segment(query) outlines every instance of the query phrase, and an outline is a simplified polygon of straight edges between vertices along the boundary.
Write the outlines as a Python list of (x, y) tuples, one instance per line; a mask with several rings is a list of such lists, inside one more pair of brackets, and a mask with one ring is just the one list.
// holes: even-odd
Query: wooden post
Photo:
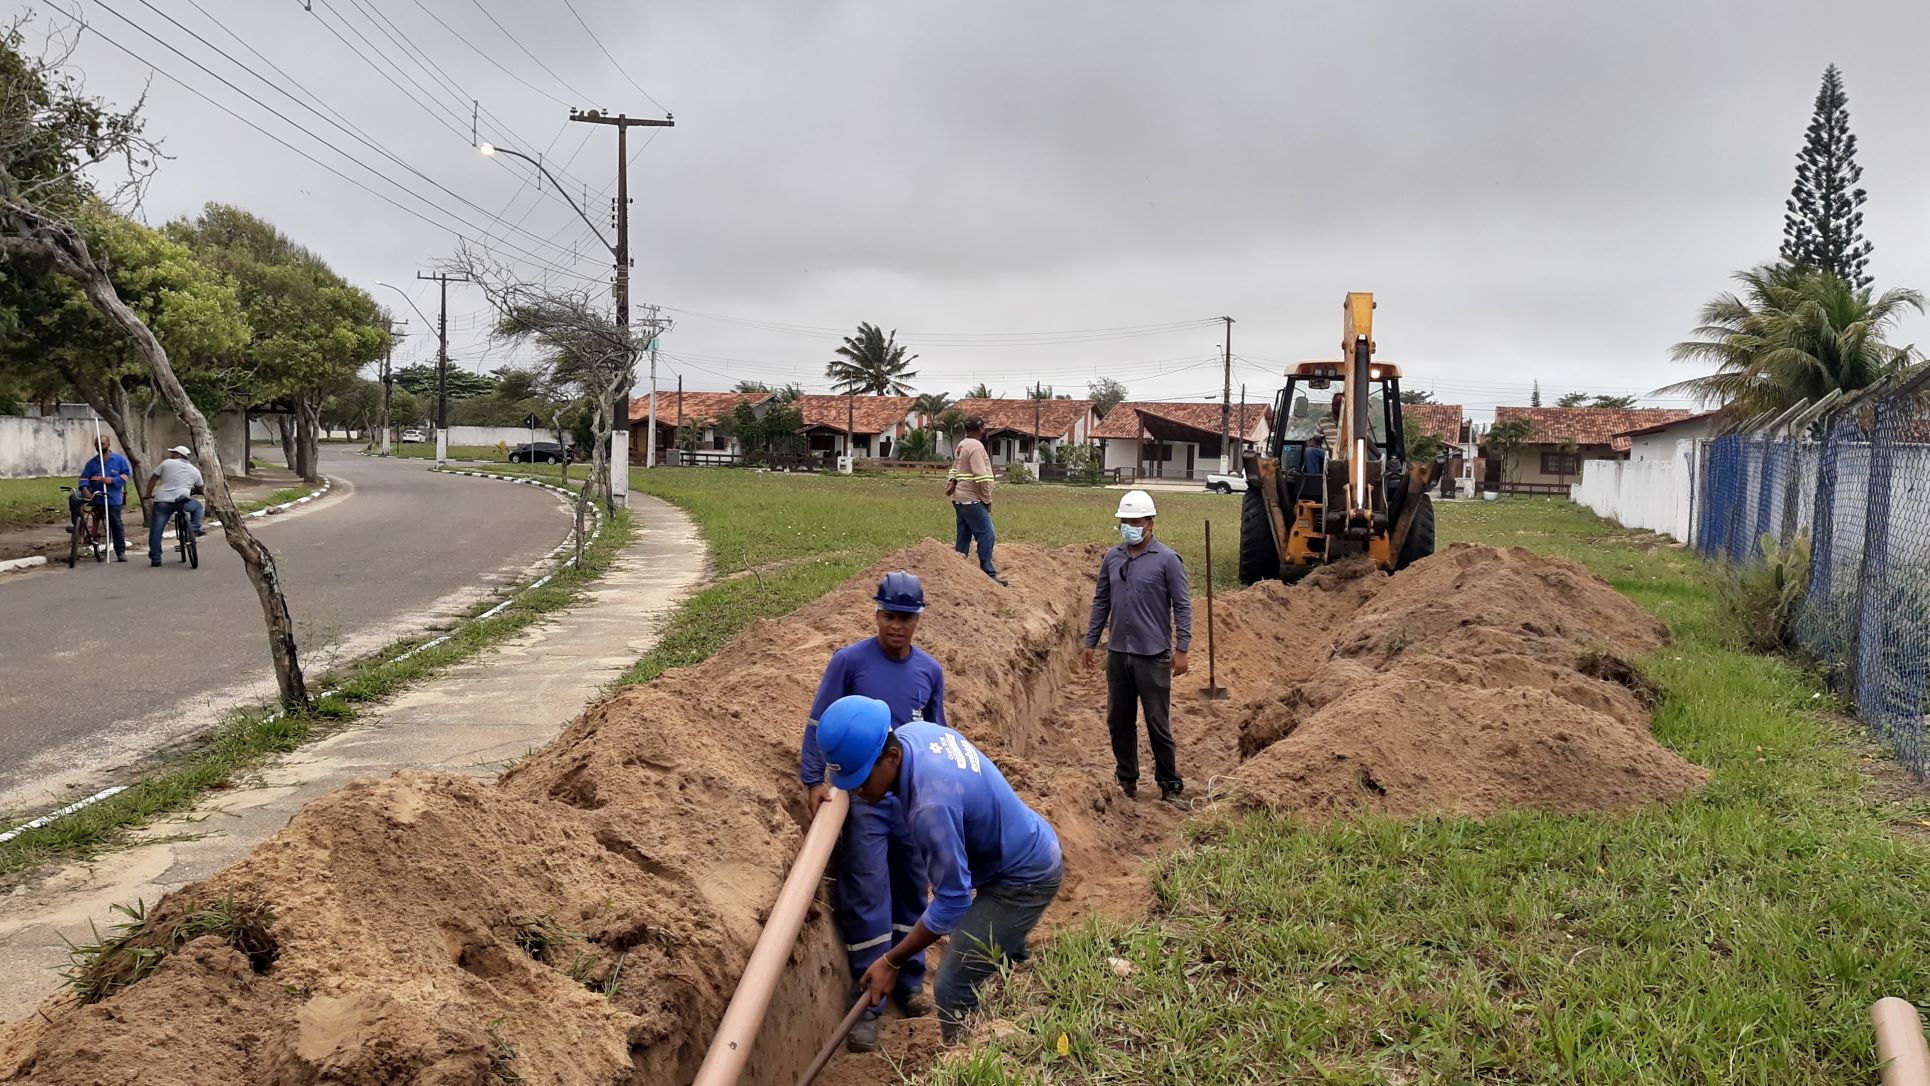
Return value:
[(1211, 535), (1211, 520), (1205, 521), (1205, 559), (1207, 590), (1207, 640), (1209, 664), (1209, 683), (1200, 695), (1206, 700), (1225, 700), (1228, 696), (1228, 691), (1217, 684), (1216, 669), (1214, 616), (1214, 592)]

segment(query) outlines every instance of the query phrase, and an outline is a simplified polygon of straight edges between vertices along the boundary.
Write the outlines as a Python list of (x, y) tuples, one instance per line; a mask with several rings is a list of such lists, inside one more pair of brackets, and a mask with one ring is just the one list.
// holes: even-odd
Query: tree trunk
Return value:
[(145, 528), (149, 511), (143, 498), (148, 474), (148, 462), (145, 452), (145, 433), (136, 433), (126, 390), (114, 379), (104, 386), (93, 383), (76, 369), (61, 365), (59, 369), (64, 378), (108, 426), (129, 462), (137, 499), (141, 502), (143, 514), (141, 524)]
[(293, 417), (287, 413), (281, 413), (276, 416), (279, 437), (284, 456), (285, 466), (291, 471), (295, 469), (297, 463)]
[(96, 309), (131, 338), (136, 352), (147, 367), (152, 382), (190, 432), (197, 462), (202, 466), (208, 501), (220, 518), (227, 541), (240, 556), (256, 592), (265, 620), (281, 701), (291, 708), (309, 703), (293, 627), (272, 552), (246, 529), (222, 473), (215, 436), (205, 416), (191, 401), (172, 368), (165, 351), (153, 333), (119, 297), (107, 275), (93, 261), (76, 235), (71, 244), (80, 250), (61, 254), (79, 268), (62, 268), (79, 284)]
[(320, 400), (304, 394), (296, 400), (295, 439), (296, 462), (291, 466), (304, 481), (315, 482), (317, 478), (316, 470), (319, 444)]

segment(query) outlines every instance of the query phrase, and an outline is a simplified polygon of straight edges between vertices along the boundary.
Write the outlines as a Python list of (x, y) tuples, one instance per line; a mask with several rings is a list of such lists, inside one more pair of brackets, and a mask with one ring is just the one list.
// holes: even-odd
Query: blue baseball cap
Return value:
[(831, 785), (849, 792), (863, 784), (873, 769), (891, 730), (890, 709), (883, 701), (858, 695), (839, 698), (819, 718), (817, 737)]

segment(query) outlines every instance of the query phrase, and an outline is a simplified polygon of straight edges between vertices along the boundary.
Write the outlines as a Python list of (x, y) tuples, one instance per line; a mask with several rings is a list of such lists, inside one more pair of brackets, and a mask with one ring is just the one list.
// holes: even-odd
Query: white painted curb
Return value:
[(0, 561), (0, 573), (16, 572), (46, 564), (48, 560), (44, 554), (22, 558)]
[[(559, 559), (558, 567), (513, 593), (498, 604), (466, 621), (458, 628), (400, 654), (388, 662), (399, 662), (452, 639), (461, 628), (500, 613), (522, 596), (543, 587), (560, 571), (562, 554), (572, 549), (575, 532), (574, 523), (561, 544), (546, 555), (545, 559)], [(59, 819), (126, 790), (126, 786), (113, 786), (77, 802), (37, 818), (0, 834), (1, 845), (23, 833), (49, 824)], [(565, 489), (532, 479), (470, 471), (457, 471), (444, 473), (494, 479), (544, 488), (573, 501), (576, 496)], [(324, 477), (322, 486), (314, 493), (296, 501), (247, 514), (248, 518), (265, 516), (320, 497), (333, 485)], [(585, 546), (600, 538), (603, 520), (600, 509), (592, 502), (587, 509), (593, 526)], [(42, 557), (14, 560), (30, 565), (44, 563), (46, 559)], [(339, 688), (321, 691), (316, 698), (326, 698), (339, 692)], [(284, 711), (278, 710), (264, 719), (264, 723), (280, 718)], [(6, 572), (8, 564), (0, 563), (0, 572)]]

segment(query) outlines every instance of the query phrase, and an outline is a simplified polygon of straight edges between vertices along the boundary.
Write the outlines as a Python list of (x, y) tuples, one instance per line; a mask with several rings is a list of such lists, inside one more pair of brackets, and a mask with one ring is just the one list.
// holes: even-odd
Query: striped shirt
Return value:
[(954, 504), (987, 503), (991, 502), (994, 479), (990, 458), (983, 444), (978, 439), (967, 437), (960, 441), (956, 449), (953, 463), (947, 478), (956, 484), (952, 497)]

